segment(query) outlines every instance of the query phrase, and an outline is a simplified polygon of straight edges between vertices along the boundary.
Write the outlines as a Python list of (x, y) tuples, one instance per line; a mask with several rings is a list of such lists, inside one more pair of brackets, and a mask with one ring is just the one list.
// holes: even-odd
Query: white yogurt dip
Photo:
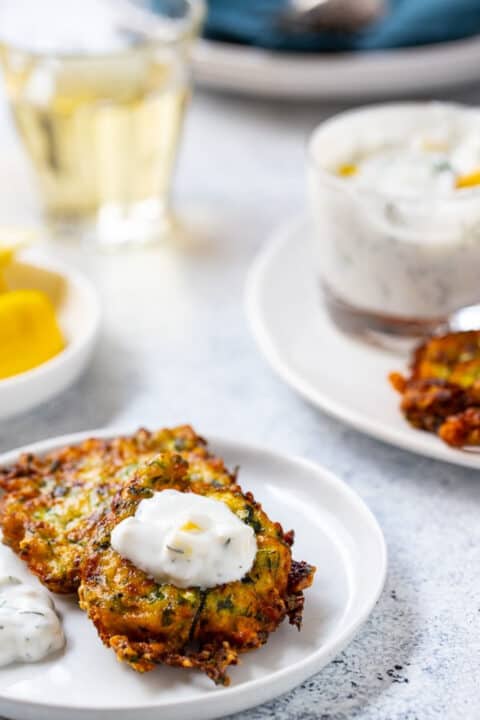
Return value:
[(460, 307), (480, 301), (480, 111), (448, 104), (413, 103), (376, 106), (342, 114), (320, 126), (314, 134), (310, 146), (311, 160), (309, 176), (311, 205), (316, 225), (315, 247), (323, 282), (333, 294), (353, 308), (406, 319), (439, 318)]
[(0, 576), (0, 667), (16, 662), (22, 662), (27, 663), (39, 661), (64, 646), (65, 641), (61, 623), (54, 609), (53, 603), (48, 594), (45, 590), (31, 586), (10, 575)]
[(174, 490), (165, 490), (141, 501), (138, 506), (135, 515), (122, 521), (114, 528), (111, 538), (112, 547), (122, 556), (160, 583), (170, 583), (180, 588), (195, 587), (207, 588), (241, 579), (252, 567), (258, 549), (254, 531), (236, 515), (221, 501), (191, 493), (184, 493)]

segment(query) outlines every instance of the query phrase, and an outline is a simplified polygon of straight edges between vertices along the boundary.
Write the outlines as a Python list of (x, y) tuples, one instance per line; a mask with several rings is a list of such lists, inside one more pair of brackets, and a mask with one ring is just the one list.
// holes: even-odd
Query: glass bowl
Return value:
[(424, 189), (419, 193), (413, 192), (405, 177), (405, 191), (392, 190), (391, 183), (382, 184), (382, 177), (371, 187), (338, 174), (338, 168), (344, 168), (347, 175), (355, 157), (374, 152), (380, 147), (397, 147), (415, 133), (435, 136), (440, 128), (446, 129), (454, 137), (478, 137), (480, 154), (480, 112), (460, 105), (433, 103), (396, 103), (369, 107), (340, 114), (321, 124), (314, 132), (310, 142), (308, 175), (310, 208), (314, 223), (313, 246), (317, 272), (326, 298), (327, 307), (336, 321), (349, 330), (372, 330), (401, 335), (422, 335), (444, 321), (448, 314), (460, 308), (480, 301), (480, 186), (440, 193)]

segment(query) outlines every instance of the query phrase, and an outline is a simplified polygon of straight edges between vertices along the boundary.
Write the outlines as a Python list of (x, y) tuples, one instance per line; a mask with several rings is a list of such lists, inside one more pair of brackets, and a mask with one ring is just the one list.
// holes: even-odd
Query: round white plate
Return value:
[(203, 85), (217, 89), (267, 97), (300, 98), (315, 98), (325, 100), (352, 99), (424, 94), (478, 81), (478, 66), (480, 62), (480, 36), (457, 41), (421, 47), (369, 52), (331, 54), (311, 54), (272, 52), (247, 46), (201, 40), (195, 45), (193, 59), (196, 78)]
[(255, 261), (247, 283), (246, 302), (250, 323), (259, 346), (271, 366), (282, 379), (313, 405), (364, 432), (383, 441), (428, 457), (470, 467), (480, 467), (480, 452), (451, 449), (434, 435), (414, 429), (407, 423), (399, 410), (399, 397), (386, 378), (391, 371), (404, 371), (408, 363), (408, 355), (387, 351), (339, 331), (326, 314), (309, 249), (309, 229), (307, 223), (298, 221), (287, 226), (276, 235)]
[(77, 272), (54, 261), (33, 249), (20, 254), (18, 259), (4, 272), (11, 287), (43, 290), (49, 295), (55, 307), (58, 320), (67, 342), (66, 348), (52, 359), (31, 370), (9, 378), (0, 380), (0, 420), (31, 409), (63, 391), (73, 383), (85, 368), (90, 358), (100, 326), (100, 309), (96, 294), (90, 283)]
[[(340, 480), (322, 468), (304, 460), (284, 457), (268, 451), (222, 440), (211, 440), (211, 447), (231, 466), (240, 465), (240, 483), (255, 494), (271, 517), (296, 530), (295, 557), (316, 564), (318, 568), (314, 586), (306, 592), (304, 623), (301, 633), (285, 622), (262, 649), (244, 655), (241, 665), (230, 670), (232, 685), (228, 688), (217, 688), (198, 672), (162, 667), (142, 676), (116, 661), (114, 654), (102, 645), (93, 626), (72, 600), (56, 598), (56, 604), (63, 617), (67, 641), (65, 653), (38, 664), (11, 666), (0, 670), (0, 713), (16, 720), (111, 720), (200, 720), (222, 716), (257, 705), (291, 689), (319, 670), (346, 646), (371, 612), (383, 588), (386, 570), (386, 550), (383, 535), (375, 519), (363, 502)], [(88, 435), (82, 434), (47, 441), (22, 449), (37, 453), (80, 441)], [(23, 566), (8, 549), (0, 546), (0, 563), (6, 558), (10, 572), (25, 575)], [(0, 465), (11, 463), (18, 456), (19, 450), (0, 456)], [(89, 435), (111, 436), (112, 432), (93, 432)]]

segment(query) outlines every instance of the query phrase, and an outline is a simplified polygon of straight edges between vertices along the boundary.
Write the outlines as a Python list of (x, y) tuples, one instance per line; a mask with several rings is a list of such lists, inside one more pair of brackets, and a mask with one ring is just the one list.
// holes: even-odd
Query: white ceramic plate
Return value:
[(426, 94), (478, 81), (478, 66), (480, 62), (480, 37), (429, 46), (372, 52), (332, 54), (311, 54), (271, 52), (242, 45), (214, 42), (203, 40), (195, 46), (193, 58), (196, 78), (203, 85), (217, 89), (267, 97), (300, 98), (315, 98), (325, 100), (352, 99)]
[[(295, 556), (319, 565), (314, 586), (306, 592), (304, 623), (301, 633), (284, 623), (263, 648), (244, 656), (242, 664), (230, 671), (232, 683), (229, 688), (217, 688), (206, 678), (196, 672), (163, 667), (142, 676), (117, 662), (112, 652), (102, 646), (92, 625), (71, 599), (57, 599), (56, 604), (64, 619), (67, 643), (64, 654), (35, 665), (13, 666), (0, 670), (0, 714), (19, 720), (114, 720), (202, 720), (236, 712), (266, 701), (289, 690), (319, 670), (347, 645), (371, 611), (383, 587), (386, 570), (386, 550), (382, 533), (375, 519), (361, 500), (340, 480), (322, 468), (301, 459), (289, 459), (267, 451), (223, 440), (211, 440), (211, 446), (231, 467), (239, 465), (241, 482), (262, 502), (266, 512), (289, 528), (296, 528)], [(87, 434), (81, 434), (43, 442), (23, 449), (38, 453), (83, 440)], [(6, 556), (12, 573), (26, 573), (21, 564), (6, 548), (1, 548), (0, 563)], [(0, 457), (1, 465), (14, 461), (20, 450)], [(111, 436), (112, 432), (95, 432), (91, 435)]]
[(64, 390), (73, 383), (85, 368), (90, 358), (98, 333), (100, 321), (100, 309), (95, 291), (88, 281), (75, 271), (49, 259), (36, 251), (25, 251), (4, 273), (11, 288), (25, 288), (42, 290), (48, 294), (55, 306), (58, 320), (67, 342), (66, 348), (59, 354), (47, 362), (31, 370), (10, 378), (0, 380), (0, 419), (4, 419), (33, 408)]
[(338, 331), (326, 314), (309, 249), (308, 224), (298, 221), (287, 226), (276, 235), (255, 261), (247, 283), (247, 311), (254, 334), (260, 348), (271, 366), (283, 380), (315, 406), (360, 430), (383, 441), (428, 457), (470, 467), (480, 467), (480, 452), (464, 451), (450, 448), (434, 435), (414, 429), (405, 421), (399, 410), (399, 398), (386, 379), (391, 371), (407, 369), (408, 355), (381, 349)]

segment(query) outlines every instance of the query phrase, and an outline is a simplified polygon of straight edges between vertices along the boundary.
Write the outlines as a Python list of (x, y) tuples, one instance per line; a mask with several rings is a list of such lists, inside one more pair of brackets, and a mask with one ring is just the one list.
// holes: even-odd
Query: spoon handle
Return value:
[(277, 16), (277, 23), (284, 31), (293, 32), (319, 32), (327, 30), (346, 32), (355, 32), (364, 28), (378, 19), (383, 13), (385, 9), (385, 0), (291, 0), (290, 5)]

